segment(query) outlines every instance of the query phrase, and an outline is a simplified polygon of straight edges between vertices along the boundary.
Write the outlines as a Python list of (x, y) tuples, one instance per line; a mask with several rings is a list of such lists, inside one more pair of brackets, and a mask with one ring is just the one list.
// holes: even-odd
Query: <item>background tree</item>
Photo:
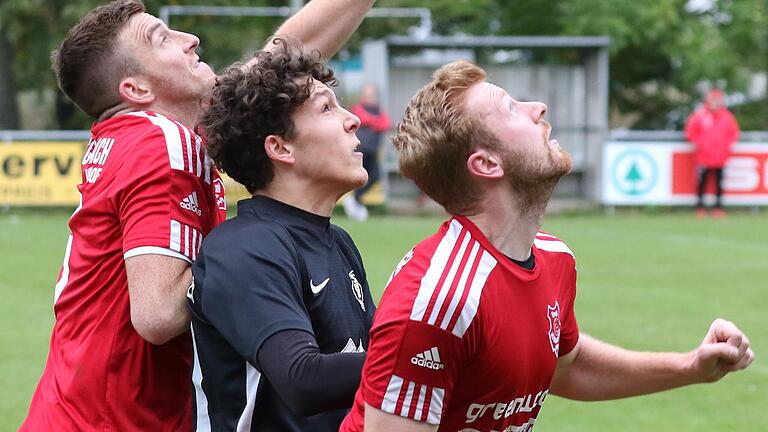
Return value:
[[(104, 0), (1, 0), (0, 5), (0, 93), (0, 129), (19, 127), (17, 102), (19, 92), (33, 90), (41, 100), (46, 91), (55, 93), (54, 109), (57, 129), (88, 129), (92, 120), (80, 112), (58, 89), (50, 65), (50, 54), (64, 37), (67, 30), (83, 15), (93, 8), (105, 2)], [(188, 18), (177, 18), (174, 23), (178, 28), (198, 34), (211, 44), (200, 54), (212, 56), (213, 65), (222, 65), (242, 57), (243, 40), (263, 41), (281, 20), (253, 23), (243, 19), (222, 20), (216, 17), (198, 17), (193, 21)], [(144, 0), (148, 10), (156, 14), (162, 5), (185, 4), (243, 6), (285, 6), (287, 1), (211, 0)]]
[[(55, 79), (50, 68), (50, 54), (71, 24), (85, 12), (101, 2), (94, 0), (69, 1), (59, 0), (3, 0), (0, 4), (0, 78), (0, 86), (8, 90), (4, 92), (0, 106), (0, 115), (4, 116), (6, 112), (12, 112), (18, 105), (18, 92), (32, 89), (41, 100), (45, 92), (56, 88)], [(56, 110), (59, 117), (59, 127), (83, 128), (87, 123), (84, 116), (66, 100), (60, 92), (56, 92)], [(2, 49), (3, 38), (12, 48), (8, 51)], [(11, 76), (4, 74), (4, 70), (13, 72)], [(17, 119), (15, 126), (3, 125), (15, 128), (19, 126)]]
[[(768, 52), (768, 2), (764, 0), (722, 0), (718, 1), (660, 0), (652, 2), (637, 2), (630, 0), (576, 0), (560, 2), (557, 10), (564, 34), (606, 34), (612, 38), (610, 95), (613, 109), (623, 113), (635, 113), (637, 118), (632, 127), (650, 129), (681, 128), (683, 121), (705, 90), (700, 84), (707, 83), (724, 87), (728, 93), (747, 93), (750, 78), (757, 72), (766, 71)], [(760, 107), (759, 103), (744, 104), (735, 110), (744, 129), (768, 129), (768, 118), (754, 114)]]
[[(751, 100), (750, 85), (756, 74), (768, 70), (768, 0), (655, 0), (649, 3), (630, 0), (549, 0), (544, 8), (538, 0), (389, 0), (378, 0), (375, 7), (429, 7), (433, 14), (433, 29), (436, 34), (503, 35), (606, 35), (611, 37), (609, 82), (612, 125), (639, 128), (680, 128), (685, 117), (695, 106), (708, 85), (722, 85), (730, 96), (744, 95), (733, 108), (744, 129), (768, 129), (768, 95), (761, 100)], [(16, 127), (18, 123), (17, 91), (34, 91), (41, 97), (57, 88), (50, 67), (49, 55), (69, 27), (83, 14), (105, 0), (0, 0), (0, 116), (0, 128)], [(200, 56), (215, 69), (219, 69), (259, 48), (280, 23), (282, 18), (175, 16), (171, 18), (171, 27), (197, 34), (202, 40)], [(393, 34), (407, 34), (409, 28), (417, 24), (415, 19), (368, 19), (352, 38), (343, 54), (356, 53), (365, 38), (378, 38)], [(291, 0), (145, 0), (149, 11), (156, 14), (162, 5), (289, 6)], [(91, 122), (56, 90), (56, 127), (84, 129)], [(522, 61), (564, 61), (577, 52), (548, 53), (536, 52)]]
[(18, 109), (16, 97), (16, 87), (13, 66), (13, 49), (10, 44), (6, 32), (6, 27), (0, 21), (0, 129), (16, 129), (20, 127)]

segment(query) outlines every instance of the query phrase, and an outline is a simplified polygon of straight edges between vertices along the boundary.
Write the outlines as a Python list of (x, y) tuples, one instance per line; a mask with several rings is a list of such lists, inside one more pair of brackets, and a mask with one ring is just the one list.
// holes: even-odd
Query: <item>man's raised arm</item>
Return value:
[[(324, 59), (329, 59), (339, 50), (361, 23), (365, 15), (374, 4), (375, 0), (312, 0), (280, 26), (274, 34), (298, 39), (308, 50), (318, 49)], [(268, 51), (271, 47), (271, 39), (265, 47)]]

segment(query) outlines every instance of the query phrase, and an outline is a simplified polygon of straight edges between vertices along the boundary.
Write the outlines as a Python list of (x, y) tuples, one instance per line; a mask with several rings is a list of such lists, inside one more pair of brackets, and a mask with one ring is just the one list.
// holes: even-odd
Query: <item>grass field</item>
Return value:
[[(768, 291), (768, 213), (733, 214), (726, 220), (695, 220), (690, 214), (637, 212), (612, 216), (593, 214), (549, 217), (543, 228), (562, 237), (576, 254), (579, 274), (579, 288), (576, 309), (582, 330), (607, 341), (638, 350), (689, 350), (699, 343), (713, 318), (721, 315), (734, 321), (750, 335), (757, 358), (752, 367), (713, 385), (694, 386), (652, 396), (611, 402), (589, 403), (570, 402), (554, 397), (548, 397), (535, 431), (768, 431), (768, 336), (766, 314)], [(45, 361), (52, 322), (53, 287), (66, 244), (68, 211), (0, 211), (0, 431), (15, 431), (26, 412), (28, 403)], [(435, 231), (439, 218), (375, 217), (363, 224), (339, 218), (334, 219), (351, 233), (363, 255), (374, 296), (378, 296), (394, 265), (415, 242)]]

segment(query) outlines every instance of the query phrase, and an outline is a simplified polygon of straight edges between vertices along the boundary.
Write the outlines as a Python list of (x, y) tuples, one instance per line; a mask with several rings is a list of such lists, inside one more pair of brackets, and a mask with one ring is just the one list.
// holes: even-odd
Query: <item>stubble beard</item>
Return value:
[(542, 161), (535, 161), (532, 156), (518, 151), (511, 150), (506, 152), (503, 159), (506, 176), (516, 200), (522, 209), (542, 215), (554, 189), (560, 178), (569, 173), (572, 167), (572, 160), (570, 154), (563, 150), (558, 151), (560, 156), (557, 160), (552, 152), (548, 152), (546, 160)]
[(166, 78), (167, 77), (152, 77), (154, 87), (161, 90), (158, 95), (163, 99), (163, 104), (171, 109), (178, 118), (175, 120), (180, 120), (189, 127), (194, 127), (199, 121), (208, 102), (213, 89), (212, 85), (210, 86), (203, 82), (196, 82), (191, 86), (189, 82), (179, 85), (179, 81)]

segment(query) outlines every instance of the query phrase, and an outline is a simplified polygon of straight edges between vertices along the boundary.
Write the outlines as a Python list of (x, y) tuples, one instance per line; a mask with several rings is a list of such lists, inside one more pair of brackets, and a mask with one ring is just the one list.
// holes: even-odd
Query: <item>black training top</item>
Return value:
[[(263, 344), (274, 334), (288, 330), (304, 332), (316, 341), (316, 350), (330, 358), (361, 358), (368, 345), (368, 334), (375, 309), (369, 290), (360, 255), (348, 234), (322, 217), (262, 196), (238, 202), (238, 215), (215, 229), (206, 237), (193, 267), (194, 287), (188, 292), (195, 352), (193, 376), (197, 430), (306, 431), (337, 431), (347, 409), (339, 409), (305, 417), (291, 409), (282, 396), (289, 393), (275, 386), (285, 384), (284, 376), (271, 381), (257, 360), (270, 357), (259, 353), (260, 347), (285, 349), (286, 342)], [(323, 386), (333, 387), (336, 382), (325, 380)], [(359, 376), (359, 369), (345, 372)], [(292, 359), (286, 359), (288, 370), (291, 366)]]

